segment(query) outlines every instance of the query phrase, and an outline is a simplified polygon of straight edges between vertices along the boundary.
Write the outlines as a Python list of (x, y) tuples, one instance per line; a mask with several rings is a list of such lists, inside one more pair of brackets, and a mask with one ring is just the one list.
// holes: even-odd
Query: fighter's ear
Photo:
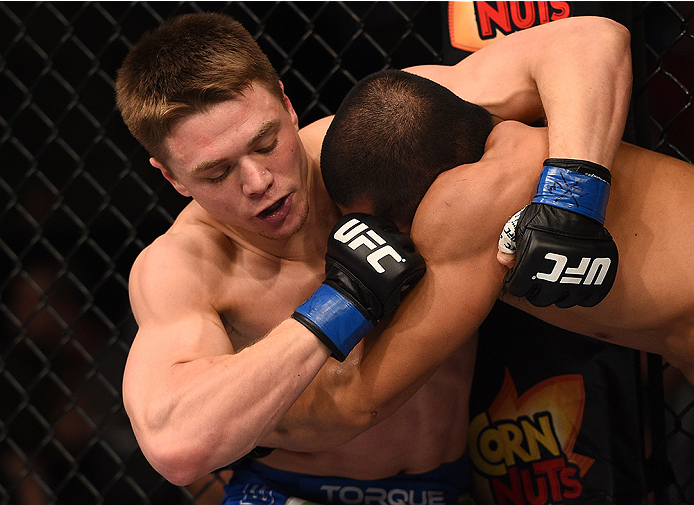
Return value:
[(284, 85), (280, 79), (279, 83), (283, 93), (283, 97), (284, 105), (287, 110), (292, 118), (292, 122), (298, 130), (299, 122), (298, 117), (289, 98), (284, 91)]
[(191, 195), (183, 184), (180, 183), (175, 177), (170, 170), (169, 170), (161, 163), (153, 157), (151, 157), (150, 160), (151, 165), (160, 170), (164, 176), (180, 194), (186, 197), (190, 197)]

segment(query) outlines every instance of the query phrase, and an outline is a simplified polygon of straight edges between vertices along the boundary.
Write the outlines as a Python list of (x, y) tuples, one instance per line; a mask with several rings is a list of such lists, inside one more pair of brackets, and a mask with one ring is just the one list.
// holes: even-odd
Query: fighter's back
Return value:
[[(686, 372), (694, 363), (694, 316), (694, 276), (689, 259), (694, 246), (694, 235), (686, 232), (694, 216), (694, 203), (690, 194), (694, 184), (694, 165), (623, 142), (612, 169), (612, 184), (605, 225), (615, 239), (619, 252), (619, 266), (614, 286), (606, 298), (594, 308), (575, 307), (571, 309), (537, 308), (523, 300), (504, 298), (508, 302), (552, 324), (622, 345), (663, 355), (669, 362)], [(546, 153), (522, 148), (512, 155), (515, 163), (527, 167), (540, 166)], [(517, 141), (533, 144), (544, 131), (518, 125), (513, 134)]]

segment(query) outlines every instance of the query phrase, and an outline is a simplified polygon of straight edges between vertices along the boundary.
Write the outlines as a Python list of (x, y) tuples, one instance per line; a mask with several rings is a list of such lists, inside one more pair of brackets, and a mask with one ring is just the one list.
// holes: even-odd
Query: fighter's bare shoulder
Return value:
[(318, 161), (320, 157), (320, 152), (323, 140), (333, 118), (333, 115), (317, 120), (300, 129), (300, 136), (309, 160), (313, 160)]
[[(461, 165), (440, 174), (431, 186), (418, 208), (413, 224), (412, 235), (419, 248), (421, 242), (425, 248), (427, 240), (417, 240), (417, 234), (423, 234), (432, 237), (432, 247), (446, 255), (467, 253), (472, 254), (483, 248), (495, 243), (504, 224), (513, 213), (527, 204), (532, 196), (531, 191), (541, 168), (542, 157), (547, 145), (545, 130), (530, 127), (514, 121), (504, 121), (494, 128), (488, 139), (484, 156), (476, 163)], [(446, 242), (450, 242), (450, 247), (443, 247)], [(533, 171), (532, 166), (540, 167)]]
[(479, 195), (480, 181), (475, 173), (476, 165), (459, 165), (439, 175), (428, 191), (418, 207), (412, 226), (411, 235), (419, 250), (429, 262), (435, 260), (454, 260), (477, 251), (482, 243), (488, 242), (487, 226), (482, 225), (487, 219), (488, 210)]
[(177, 299), (180, 304), (188, 303), (192, 300), (200, 301), (215, 299), (214, 291), (223, 269), (232, 263), (233, 243), (221, 231), (197, 217), (193, 203), (182, 212), (170, 228), (142, 251), (135, 261), (130, 276), (130, 292), (136, 314), (141, 302), (152, 308), (155, 304), (154, 300), (165, 296), (171, 304)]

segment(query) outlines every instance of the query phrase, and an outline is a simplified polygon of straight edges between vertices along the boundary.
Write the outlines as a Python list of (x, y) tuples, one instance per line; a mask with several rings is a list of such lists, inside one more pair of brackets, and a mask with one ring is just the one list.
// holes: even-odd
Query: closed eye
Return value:
[(267, 154), (271, 152), (277, 147), (278, 141), (277, 137), (275, 137), (273, 141), (270, 145), (263, 148), (258, 149), (254, 152), (261, 154)]
[(215, 183), (221, 182), (222, 181), (227, 177), (230, 172), (231, 167), (227, 166), (223, 173), (218, 176), (209, 178), (207, 178), (208, 182)]

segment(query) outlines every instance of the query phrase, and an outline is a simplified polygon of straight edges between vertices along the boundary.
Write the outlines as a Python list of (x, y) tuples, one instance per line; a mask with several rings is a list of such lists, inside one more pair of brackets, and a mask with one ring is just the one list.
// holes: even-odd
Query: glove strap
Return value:
[(597, 221), (604, 225), (607, 204), (610, 191), (610, 184), (597, 176), (581, 173), (575, 170), (550, 165), (551, 160), (547, 160), (539, 180), (533, 202), (561, 208), (584, 215)]
[(599, 164), (585, 160), (566, 158), (547, 158), (542, 165), (546, 166), (552, 166), (567, 169), (587, 175), (594, 176), (604, 181), (609, 184), (611, 184), (611, 173), (607, 168)]
[(323, 284), (300, 306), (296, 309), (292, 317), (300, 322), (310, 330), (332, 351), (332, 356), (342, 362), (353, 348), (374, 326), (348, 299), (332, 287)]

